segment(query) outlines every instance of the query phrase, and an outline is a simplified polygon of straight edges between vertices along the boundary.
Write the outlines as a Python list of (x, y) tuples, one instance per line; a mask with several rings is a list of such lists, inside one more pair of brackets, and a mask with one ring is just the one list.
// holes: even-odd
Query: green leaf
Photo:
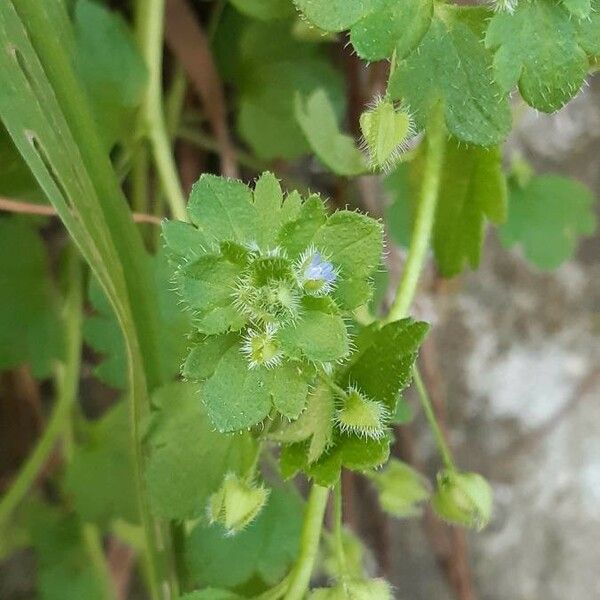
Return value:
[(332, 392), (328, 386), (322, 384), (313, 390), (309, 395), (306, 409), (297, 420), (286, 424), (281, 428), (270, 433), (269, 438), (275, 441), (288, 444), (309, 440), (307, 454), (308, 464), (312, 463), (319, 459), (331, 442), (333, 430), (334, 400)]
[(12, 368), (22, 364), (29, 364), (35, 377), (46, 377), (51, 374), (55, 361), (62, 358), (63, 344), (56, 292), (51, 281), (45, 247), (37, 232), (25, 219), (17, 217), (0, 218), (0, 369)]
[(395, 50), (397, 59), (402, 59), (417, 46), (429, 28), (433, 12), (433, 0), (385, 0), (378, 9), (353, 25), (351, 29), (350, 39), (356, 51), (361, 58), (371, 61), (380, 60), (391, 56)]
[(571, 15), (579, 19), (587, 19), (590, 15), (592, 8), (592, 4), (591, 0), (562, 0), (563, 5)]
[(275, 158), (293, 159), (309, 151), (310, 147), (296, 119), (294, 100), (296, 92), (305, 97), (320, 87), (326, 89), (329, 96), (334, 99), (337, 107), (342, 106), (341, 83), (339, 73), (323, 60), (314, 58), (273, 62), (256, 65), (252, 74), (252, 81), (245, 85), (241, 96), (238, 117), (238, 128), (242, 137), (252, 148), (258, 157), (267, 160)]
[(321, 226), (325, 224), (327, 220), (327, 215), (324, 204), (318, 195), (311, 195), (302, 205), (297, 215), (297, 218), (285, 224), (279, 235), (279, 243), (286, 251), (291, 258), (295, 258), (301, 254), (303, 250), (310, 246)]
[(134, 469), (129, 428), (129, 417), (127, 403), (120, 402), (110, 409), (97, 421), (90, 424), (83, 443), (76, 446), (72, 462), (68, 465), (65, 482), (65, 489), (73, 498), (74, 507), (83, 520), (108, 525), (111, 520), (119, 518), (132, 522), (137, 522), (138, 514), (134, 483)]
[(73, 514), (68, 515), (54, 508), (40, 504), (30, 515), (28, 520), (36, 561), (36, 569), (38, 593), (36, 597), (42, 600), (105, 600), (106, 593), (95, 569), (88, 557), (79, 520)]
[(577, 38), (577, 22), (561, 5), (545, 0), (521, 0), (513, 13), (499, 12), (493, 17), (489, 25), (485, 41), (487, 47), (496, 50), (494, 58), (494, 70), (496, 79), (504, 91), (508, 92), (518, 83), (520, 92), (524, 100), (533, 107), (545, 112), (552, 112), (560, 108), (575, 96), (583, 83), (588, 67), (587, 57)]
[(582, 184), (574, 180), (555, 175), (534, 176), (524, 187), (518, 186), (515, 180), (510, 185), (508, 220), (500, 229), (501, 241), (506, 248), (518, 244), (522, 245), (525, 256), (532, 264), (543, 270), (553, 269), (573, 256), (580, 237), (593, 234), (596, 227), (596, 219), (593, 208), (594, 198), (590, 190)]
[(255, 443), (248, 434), (226, 435), (215, 432), (213, 427), (205, 412), (197, 386), (190, 383), (175, 382), (161, 388), (152, 396), (155, 410), (152, 414), (146, 441), (150, 450), (145, 474), (152, 508), (159, 516), (172, 519), (192, 519), (205, 514), (207, 498), (218, 489), (225, 474), (232, 472), (243, 475), (251, 465), (255, 452)]
[(324, 89), (317, 89), (304, 100), (298, 93), (296, 96), (295, 115), (312, 149), (322, 162), (336, 174), (344, 176), (356, 176), (369, 170), (362, 153), (357, 147), (352, 137), (341, 133), (338, 126), (335, 112)]
[(592, 0), (592, 10), (588, 18), (582, 19), (578, 22), (578, 41), (581, 46), (590, 56), (590, 58), (597, 60), (600, 55), (600, 0)]
[(283, 194), (278, 180), (271, 172), (264, 172), (257, 181), (254, 191), (254, 203), (257, 214), (259, 229), (257, 237), (257, 242), (263, 249), (267, 250), (271, 249), (275, 246), (278, 233), (282, 223), (282, 212)]
[(355, 386), (370, 398), (384, 402), (393, 415), (398, 397), (402, 390), (406, 388), (412, 379), (412, 369), (419, 349), (429, 328), (428, 324), (408, 318), (379, 327), (378, 323), (365, 328), (357, 335), (355, 342), (357, 349), (348, 368), (343, 375), (343, 383)]
[(176, 279), (179, 294), (183, 302), (193, 316), (193, 323), (198, 330), (207, 334), (215, 334), (224, 332), (230, 329), (237, 330), (243, 325), (245, 320), (234, 307), (232, 297), (238, 277), (242, 271), (241, 267), (217, 255), (210, 254), (202, 256), (194, 262), (184, 266), (177, 272)]
[(74, 23), (76, 43), (73, 56), (75, 69), (85, 87), (103, 143), (108, 150), (117, 142), (130, 137), (132, 133), (131, 123), (143, 99), (147, 77), (146, 66), (127, 25), (118, 13), (114, 13), (95, 2), (88, 0), (77, 0), (74, 13)]
[(506, 217), (506, 184), (502, 169), (502, 157), (499, 147), (486, 148), (462, 144), (451, 138), (447, 143), (446, 147), (433, 235), (433, 245), (437, 262), (442, 274), (448, 277), (460, 273), (467, 261), (473, 269), (478, 266), (485, 233), (485, 222), (487, 218), (495, 223), (502, 223)]
[(278, 337), (285, 352), (292, 357), (302, 358), (321, 363), (331, 362), (347, 356), (349, 349), (349, 343), (345, 323), (339, 315), (312, 310), (305, 310), (298, 321), (282, 329)]
[(357, 471), (363, 471), (381, 466), (388, 460), (390, 441), (389, 436), (381, 439), (364, 438), (337, 434), (328, 450), (315, 462), (308, 464), (308, 442), (302, 442), (285, 446), (282, 450), (280, 458), (280, 465), (282, 476), (288, 480), (302, 470), (316, 483), (323, 486), (333, 486), (339, 479), (342, 467)]
[[(157, 325), (161, 342), (159, 349), (159, 360), (163, 377), (168, 380), (178, 374), (187, 350), (187, 339), (186, 334), (190, 326), (190, 316), (181, 310), (176, 293), (172, 289), (170, 269), (165, 250), (161, 250), (156, 256), (147, 258), (153, 278), (154, 292), (158, 304), (159, 318)], [(102, 360), (94, 369), (95, 375), (106, 384), (122, 390), (126, 384), (126, 372), (127, 358), (121, 330), (112, 310), (96, 279), (91, 279), (88, 294), (96, 313), (84, 321), (84, 340), (95, 350), (102, 355)]]
[(308, 20), (318, 27), (326, 31), (342, 31), (347, 29), (360, 20), (384, 5), (384, 0), (294, 0), (296, 5), (304, 14)]
[(165, 244), (168, 250), (169, 257), (177, 263), (184, 263), (189, 260), (195, 259), (209, 250), (211, 243), (209, 239), (198, 229), (189, 223), (173, 220), (164, 220), (161, 224), (162, 234)]
[(389, 82), (388, 91), (393, 99), (404, 100), (411, 111), (419, 128), (424, 127), (431, 112), (440, 100), (443, 104), (446, 125), (449, 131), (460, 140), (481, 145), (492, 145), (502, 140), (509, 132), (511, 119), (508, 103), (498, 85), (492, 80), (491, 57), (472, 29), (466, 24), (457, 19), (451, 20), (448, 24), (435, 16), (427, 33), (420, 44), (398, 65)]
[(271, 374), (278, 369), (269, 370), (264, 368), (251, 369), (248, 364), (247, 359), (243, 356), (239, 347), (235, 345), (224, 354), (215, 371), (202, 388), (202, 398), (214, 426), (221, 432), (230, 432), (245, 429), (257, 424), (269, 414), (272, 403), (271, 392), (269, 388), (276, 376)]
[(226, 536), (220, 526), (209, 526), (199, 523), (191, 533), (187, 543), (186, 560), (190, 575), (197, 585), (224, 588), (236, 588), (254, 578), (259, 578), (268, 586), (277, 583), (285, 574), (298, 552), (302, 518), (302, 505), (298, 496), (275, 488), (271, 493), (267, 504), (259, 516), (248, 528), (234, 536)]
[(263, 20), (280, 19), (291, 17), (294, 13), (293, 6), (289, 0), (230, 0), (231, 3), (241, 12), (251, 17)]
[(208, 379), (214, 372), (220, 360), (226, 351), (235, 343), (239, 343), (239, 338), (236, 334), (230, 333), (230, 334), (202, 337), (198, 340), (193, 340), (191, 349), (182, 367), (182, 373), (183, 377), (190, 380), (199, 382)]
[(0, 196), (16, 199), (24, 199), (30, 202), (42, 203), (47, 202), (45, 198), (26, 163), (20, 155), (2, 123), (0, 121), (0, 165), (2, 165), (2, 176), (0, 179)]
[(411, 173), (413, 170), (408, 163), (401, 163), (396, 169), (385, 178), (383, 183), (386, 190), (391, 197), (392, 202), (387, 209), (385, 221), (389, 231), (390, 236), (396, 244), (405, 248), (409, 247), (413, 219), (415, 195), (413, 191), (413, 186), (411, 180)]
[(216, 241), (230, 240), (242, 243), (255, 241), (257, 222), (256, 212), (252, 202), (252, 194), (249, 188), (240, 181), (220, 177), (210, 174), (203, 174), (193, 187), (191, 193), (188, 206), (188, 213), (192, 222), (196, 225), (205, 236)]
[(331, 215), (324, 226), (320, 229), (314, 239), (315, 246), (326, 253), (335, 266), (341, 269), (341, 278), (348, 277), (370, 275), (380, 262), (383, 243), (383, 228), (379, 222), (363, 214), (340, 209)]

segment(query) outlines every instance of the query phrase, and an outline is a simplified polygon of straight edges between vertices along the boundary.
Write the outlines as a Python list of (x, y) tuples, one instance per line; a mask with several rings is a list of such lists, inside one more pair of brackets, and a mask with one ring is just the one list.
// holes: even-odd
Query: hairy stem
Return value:
[(286, 600), (302, 600), (308, 590), (321, 535), (324, 515), (329, 494), (328, 488), (313, 484), (306, 508), (301, 539), (300, 555), (291, 573), (290, 583), (286, 596)]
[(174, 159), (172, 153), (163, 107), (162, 90), (162, 67), (165, 0), (139, 0), (137, 6), (137, 28), (141, 47), (149, 73), (149, 78), (144, 106), (145, 126), (152, 150), (153, 157), (163, 189), (173, 217), (182, 220), (187, 220), (184, 195), (180, 184)]
[(427, 150), (421, 190), (412, 231), (408, 255), (403, 274), (393, 303), (385, 321), (392, 322), (406, 317), (415, 295), (420, 275), (424, 265), (427, 251), (429, 246), (439, 192), (440, 177), (443, 161), (445, 138), (445, 132), (441, 107), (437, 106), (426, 129), (426, 145)]
[(421, 404), (429, 425), (432, 431), (442, 459), (446, 468), (454, 470), (455, 466), (454, 460), (451, 452), (449, 448), (436, 418), (431, 401), (424, 384), (419, 371), (415, 364), (413, 368), (413, 375), (416, 387)]

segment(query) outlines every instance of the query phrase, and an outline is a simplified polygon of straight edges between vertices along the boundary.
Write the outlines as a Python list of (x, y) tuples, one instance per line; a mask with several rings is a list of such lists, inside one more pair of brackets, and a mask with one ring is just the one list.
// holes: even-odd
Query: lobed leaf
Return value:
[(393, 99), (404, 100), (413, 114), (417, 126), (423, 129), (431, 112), (438, 102), (442, 102), (446, 124), (449, 132), (462, 141), (480, 145), (492, 145), (502, 140), (509, 132), (511, 119), (508, 104), (502, 89), (494, 82), (491, 71), (491, 58), (473, 30), (459, 19), (444, 21), (435, 16), (427, 33), (417, 48), (399, 63), (388, 84), (388, 92)]
[(596, 219), (593, 208), (594, 198), (588, 187), (574, 180), (555, 175), (543, 175), (534, 177), (521, 188), (513, 179), (509, 189), (509, 203), (508, 220), (500, 229), (500, 238), (505, 248), (520, 244), (528, 261), (541, 270), (552, 270), (573, 256), (580, 237), (593, 234), (596, 227)]
[(588, 61), (577, 35), (577, 21), (560, 4), (543, 0), (521, 0), (513, 12), (497, 12), (490, 22), (485, 39), (486, 46), (496, 51), (494, 57), (494, 69), (496, 80), (506, 93), (518, 84), (520, 93), (525, 101), (533, 107), (545, 112), (552, 112), (560, 108), (575, 96), (583, 83), (588, 67)]

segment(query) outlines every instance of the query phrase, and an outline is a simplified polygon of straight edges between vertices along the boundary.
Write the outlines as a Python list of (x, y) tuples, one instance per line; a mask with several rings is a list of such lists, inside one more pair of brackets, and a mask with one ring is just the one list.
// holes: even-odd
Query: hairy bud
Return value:
[(208, 517), (211, 524), (217, 522), (221, 524), (227, 531), (231, 535), (239, 532), (254, 520), (265, 504), (269, 494), (269, 490), (262, 486), (252, 484), (240, 479), (234, 474), (228, 474), (225, 478), (221, 488), (209, 498), (208, 511)]
[(450, 469), (446, 469), (437, 474), (437, 489), (432, 499), (432, 505), (436, 513), (442, 518), (450, 522), (479, 530), (487, 525), (491, 517), (493, 500), (491, 487), (483, 477), (476, 473), (461, 473)]

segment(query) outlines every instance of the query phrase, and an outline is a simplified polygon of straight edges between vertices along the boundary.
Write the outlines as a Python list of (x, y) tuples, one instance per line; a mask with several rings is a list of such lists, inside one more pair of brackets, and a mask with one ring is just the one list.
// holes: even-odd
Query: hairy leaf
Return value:
[(494, 70), (497, 81), (507, 93), (518, 83), (521, 95), (528, 104), (544, 112), (551, 112), (560, 108), (578, 92), (584, 80), (589, 65), (586, 55), (577, 37), (577, 22), (560, 4), (544, 0), (521, 0), (513, 13), (499, 11), (490, 22), (486, 37), (486, 46), (496, 50), (494, 58)]
[(357, 350), (350, 365), (343, 376), (343, 383), (357, 386), (359, 390), (371, 398), (385, 403), (391, 413), (395, 412), (396, 402), (401, 391), (406, 388), (412, 379), (412, 369), (419, 349), (429, 328), (428, 324), (408, 318), (382, 326), (375, 324), (363, 329), (356, 337)]
[(309, 395), (306, 409), (299, 418), (270, 433), (269, 438), (275, 441), (289, 444), (309, 440), (307, 454), (308, 464), (312, 463), (319, 459), (331, 442), (333, 430), (334, 398), (330, 388), (322, 384)]
[(257, 223), (256, 212), (252, 202), (252, 194), (248, 187), (239, 181), (219, 177), (209, 174), (203, 174), (193, 186), (188, 205), (188, 213), (192, 221), (207, 238), (213, 239), (218, 242), (224, 240), (233, 240), (241, 243), (253, 241), (255, 235)]
[(296, 5), (312, 23), (324, 30), (329, 31), (342, 31), (352, 26), (352, 25), (384, 5), (384, 0), (294, 0)]
[(390, 57), (395, 50), (397, 59), (403, 58), (417, 46), (429, 28), (433, 12), (433, 0), (385, 0), (377, 9), (353, 25), (350, 34), (351, 41), (358, 55), (365, 60), (379, 60)]
[(406, 101), (419, 129), (424, 127), (431, 112), (438, 102), (442, 102), (447, 128), (454, 136), (463, 141), (481, 145), (491, 145), (503, 140), (510, 128), (510, 111), (501, 89), (493, 80), (491, 70), (491, 57), (472, 29), (468, 25), (457, 19), (446, 23), (435, 16), (427, 33), (420, 44), (398, 65), (389, 82), (388, 91), (393, 98)]
[(326, 313), (314, 310), (308, 310), (303, 313), (298, 321), (282, 329), (279, 335), (284, 351), (291, 356), (303, 357), (311, 361), (324, 363), (337, 360), (347, 355), (349, 351), (349, 343), (345, 324), (342, 318), (338, 315)]

